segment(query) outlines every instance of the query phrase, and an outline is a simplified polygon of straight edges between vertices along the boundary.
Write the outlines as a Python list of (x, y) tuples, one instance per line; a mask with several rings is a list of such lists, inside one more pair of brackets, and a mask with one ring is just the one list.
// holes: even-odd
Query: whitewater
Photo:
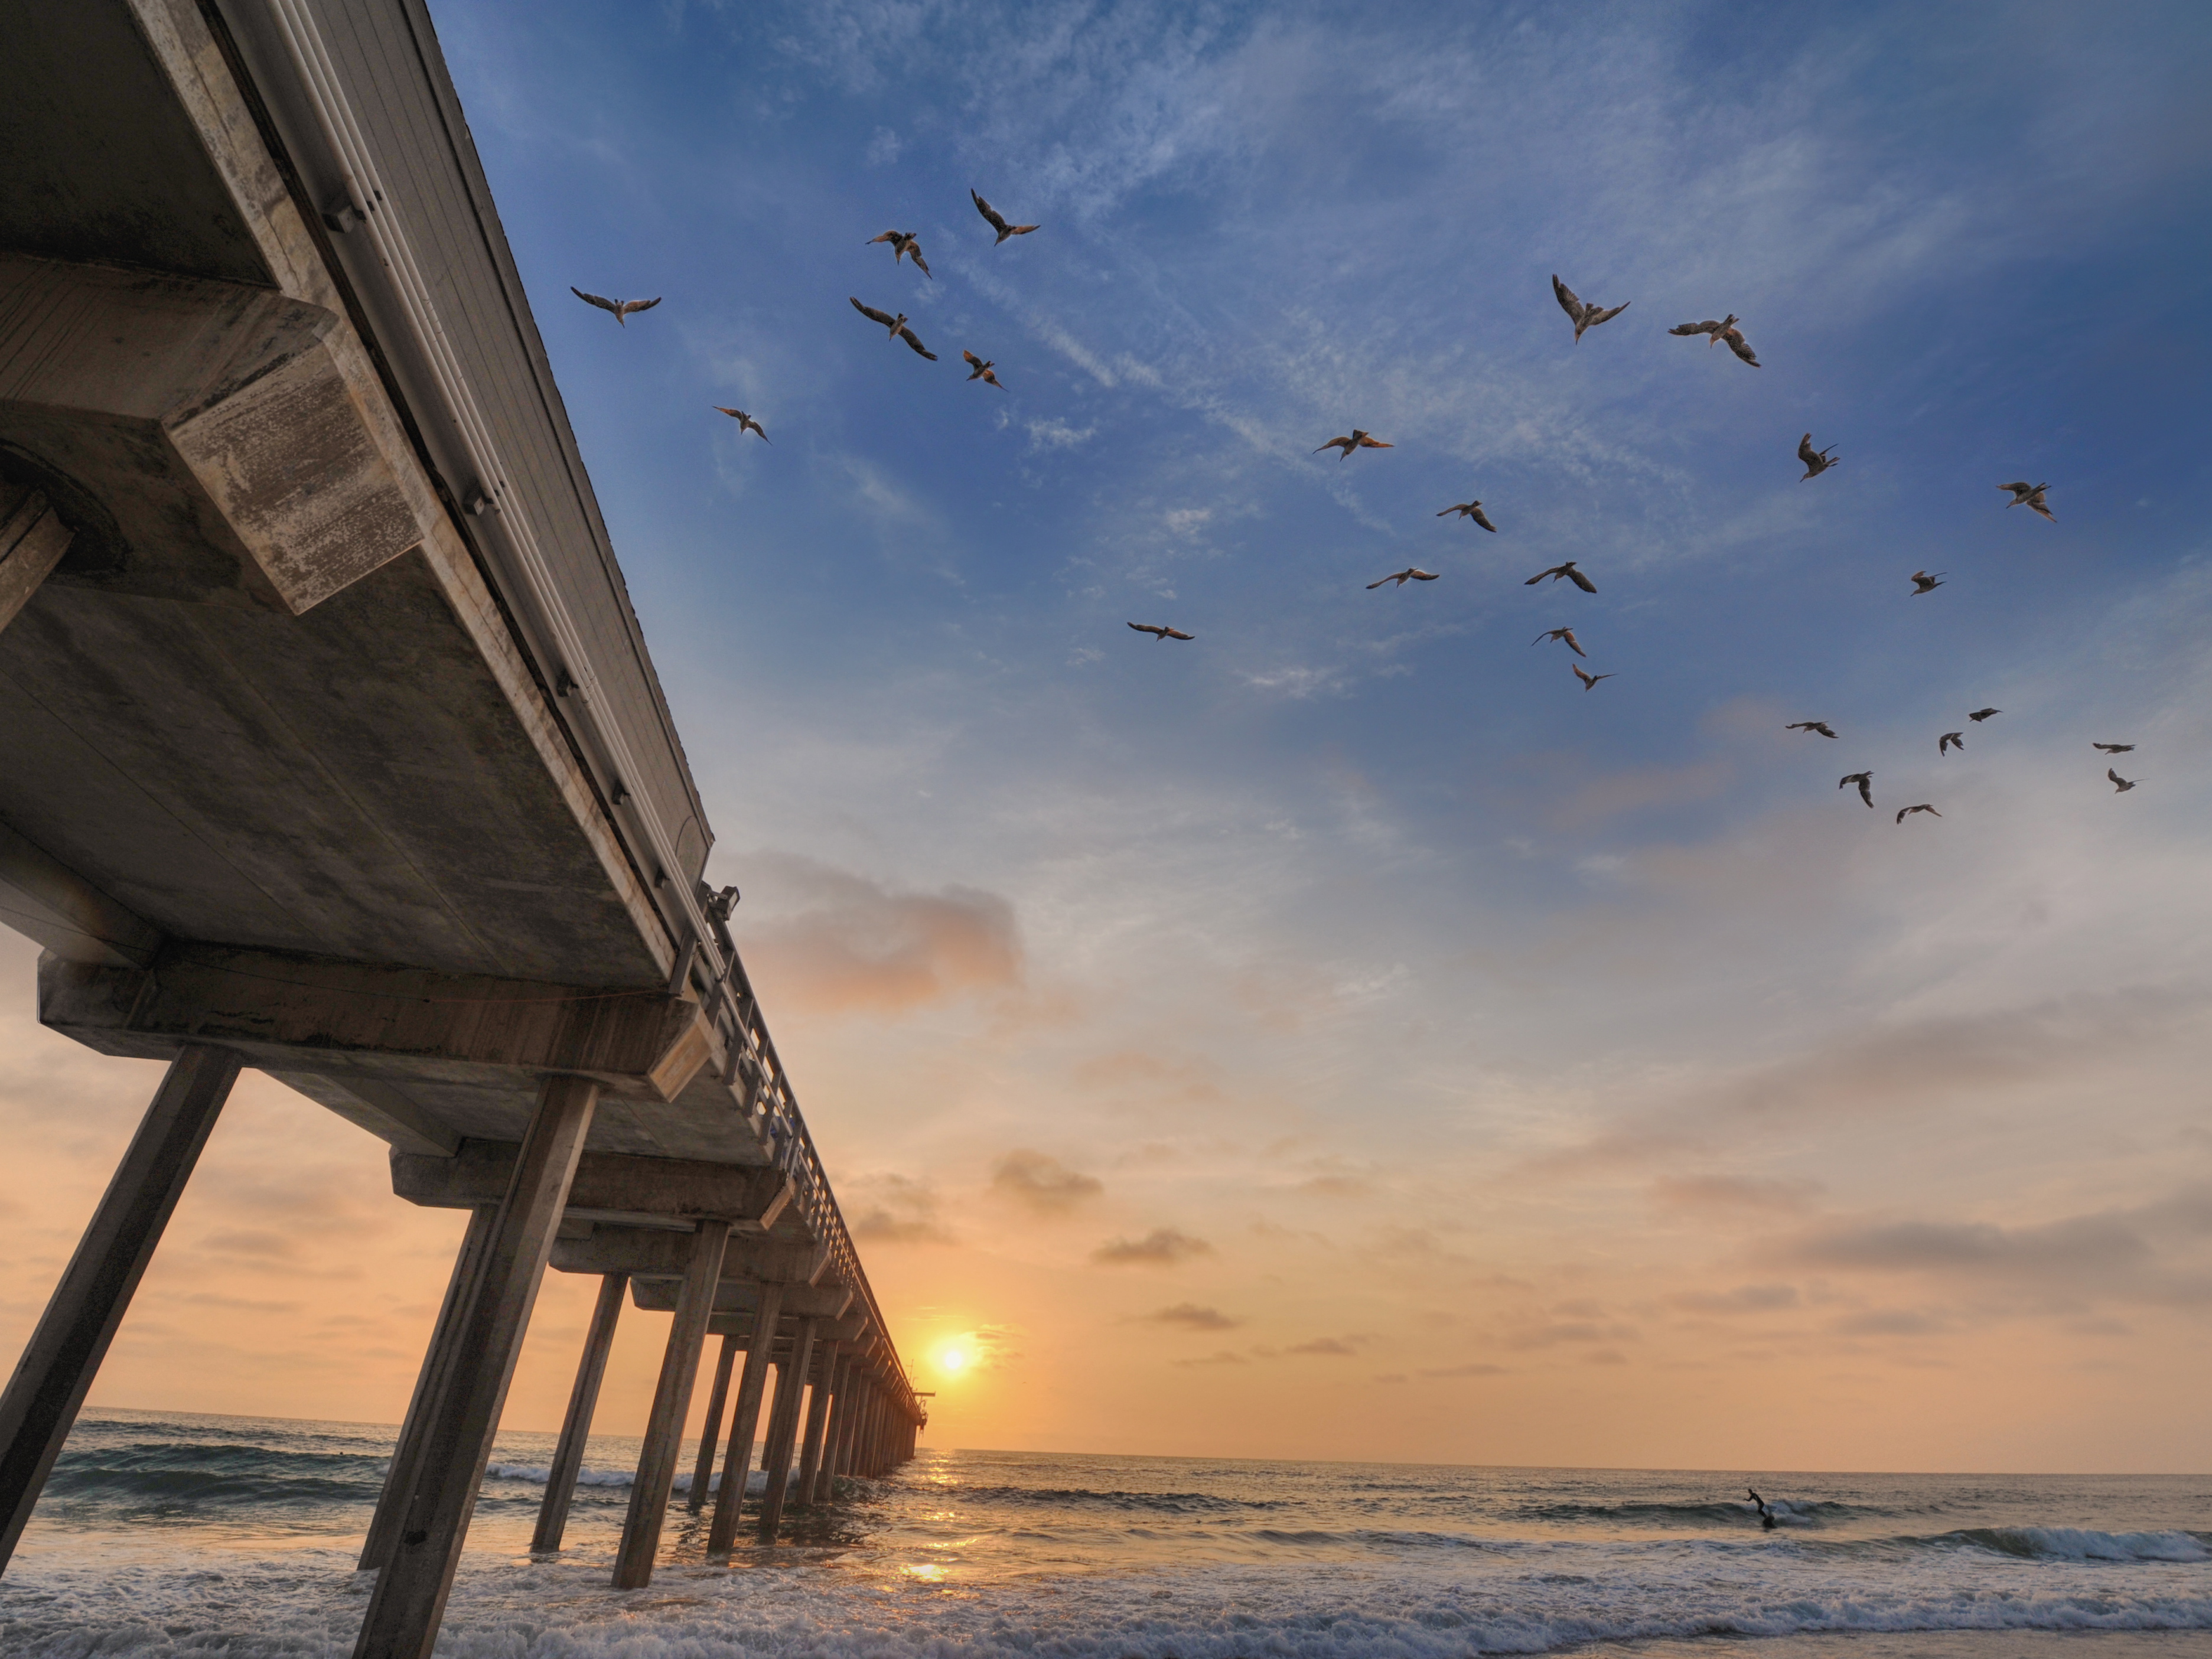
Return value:
[[(1017, 1655), (1071, 1659), (1441, 1659), (1632, 1643), (1638, 1655), (1921, 1656), (2212, 1654), (2212, 1480), (2203, 1477), (1875, 1475), (1753, 1471), (1648, 1472), (1178, 1459), (928, 1449), (889, 1480), (852, 1483), (835, 1510), (799, 1519), (773, 1550), (746, 1544), (726, 1565), (704, 1560), (701, 1530), (678, 1493), (654, 1585), (626, 1594), (607, 1585), (637, 1443), (594, 1437), (562, 1556), (532, 1558), (526, 1546), (553, 1444), (550, 1435), (501, 1435), (437, 1651), (453, 1659), (988, 1659)], [(373, 1581), (354, 1569), (393, 1434), (379, 1426), (104, 1410), (82, 1418), (0, 1590), (0, 1652), (27, 1659), (218, 1655), (232, 1659), (344, 1659)], [(1781, 1524), (1763, 1529), (1747, 1486), (1760, 1489)]]

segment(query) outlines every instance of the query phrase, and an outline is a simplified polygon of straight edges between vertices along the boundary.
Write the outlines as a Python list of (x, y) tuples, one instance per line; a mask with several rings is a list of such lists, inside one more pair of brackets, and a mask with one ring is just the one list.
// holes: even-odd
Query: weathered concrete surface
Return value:
[[(557, 1271), (579, 1273), (620, 1272), (640, 1279), (680, 1278), (687, 1259), (683, 1237), (663, 1231), (597, 1224), (586, 1235), (556, 1240), (552, 1264)], [(782, 1237), (743, 1237), (734, 1240), (726, 1257), (726, 1279), (811, 1285), (817, 1284), (829, 1263), (829, 1250), (820, 1243)]]
[[(572, 1219), (617, 1222), (631, 1230), (670, 1229), (680, 1260), (688, 1258), (688, 1232), (701, 1219), (726, 1222), (741, 1235), (757, 1237), (797, 1223), (789, 1208), (792, 1189), (787, 1175), (770, 1168), (592, 1152), (583, 1158), (569, 1194), (567, 1214)], [(468, 1207), (500, 1200), (513, 1176), (518, 1149), (509, 1143), (468, 1141), (451, 1158), (395, 1154), (391, 1161), (394, 1193), (411, 1202), (432, 1207)], [(594, 1273), (629, 1269), (598, 1264), (611, 1258), (592, 1257), (592, 1264), (565, 1269)], [(550, 1248), (558, 1259), (572, 1261), (574, 1241), (557, 1238)]]
[(66, 552), (75, 534), (52, 507), (43, 493), (34, 488), (0, 478), (0, 630), (3, 630)]

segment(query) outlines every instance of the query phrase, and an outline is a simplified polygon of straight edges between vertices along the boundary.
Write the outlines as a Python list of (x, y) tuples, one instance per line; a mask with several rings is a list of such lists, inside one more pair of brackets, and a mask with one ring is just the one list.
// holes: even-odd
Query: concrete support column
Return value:
[(808, 1500), (817, 1505), (834, 1501), (841, 1437), (850, 1414), (850, 1399), (857, 1370), (857, 1361), (848, 1349), (840, 1352), (831, 1386), (831, 1401), (816, 1486)]
[(711, 1482), (733, 1364), (740, 1346), (738, 1337), (732, 1334), (723, 1336), (701, 1432), (697, 1460), (687, 1501), (687, 1508), (696, 1514), (703, 1508)]
[(429, 1659), (520, 1348), (599, 1098), (599, 1085), (592, 1079), (564, 1075), (544, 1079), (466, 1311), (454, 1330), (457, 1362), (439, 1393), (424, 1438), (422, 1468), (395, 1549), (379, 1575), (355, 1650), (355, 1659)]
[(3, 1571), (237, 1076), (241, 1062), (234, 1052), (194, 1044), (183, 1047), (165, 1076), (23, 1352), (0, 1402), (0, 1571)]
[(801, 1322), (787, 1378), (781, 1379), (773, 1439), (765, 1458), (767, 1485), (758, 1522), (760, 1542), (774, 1545), (785, 1504), (799, 1419), (800, 1394), (808, 1374), (820, 1320), (807, 1319)]
[(751, 1466), (752, 1450), (768, 1368), (786, 1288), (780, 1283), (763, 1284), (742, 1373), (723, 1466), (723, 1479), (716, 1495), (708, 1546), (709, 1554), (726, 1554), (732, 1550)]
[(649, 1584), (682, 1447), (684, 1428), (721, 1273), (730, 1224), (726, 1220), (698, 1221), (685, 1276), (677, 1303), (654, 1399), (650, 1411), (612, 1582), (617, 1589), (641, 1589)]
[(358, 1563), (362, 1571), (380, 1567), (388, 1558), (404, 1521), (405, 1506), (421, 1469), (423, 1443), (434, 1404), (453, 1355), (453, 1332), (466, 1310), (497, 1215), (496, 1206), (480, 1206), (474, 1208), (456, 1257), (443, 1303), (432, 1333)]
[(0, 481), (0, 629), (4, 629), (32, 597), (68, 549), (74, 533), (61, 522), (40, 492)]
[(629, 1274), (611, 1272), (603, 1277), (544, 1492), (531, 1547), (535, 1553), (558, 1552), (582, 1465), (597, 1401), (627, 1288)]
[(839, 1353), (839, 1343), (832, 1339), (819, 1345), (815, 1361), (815, 1370), (800, 1455), (797, 1504), (805, 1509), (816, 1503), (823, 1449)]

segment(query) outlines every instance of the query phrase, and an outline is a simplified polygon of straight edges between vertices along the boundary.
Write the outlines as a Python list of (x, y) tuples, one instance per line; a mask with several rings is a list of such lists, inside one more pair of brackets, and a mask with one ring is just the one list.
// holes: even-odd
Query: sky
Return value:
[[(435, 0), (432, 11), (718, 839), (708, 877), (743, 888), (733, 928), (940, 1446), (1642, 1468), (2203, 1470), (2212, 1466), (2202, 1380), (2212, 1358), (2212, 544), (2205, 531), (2212, 23), (2199, 7), (854, 5), (623, 6)], [(96, 1403), (397, 1420), (462, 1222), (392, 1200), (378, 1142), (257, 1077), (228, 1109), (93, 1396)], [(36, 1030), (27, 945), (0, 948), (0, 1112), (15, 1171), (0, 1209), (20, 1269), (0, 1291), (0, 1346), (29, 1328), (157, 1074)], [(594, 1285), (551, 1274), (508, 1405), (511, 1425), (557, 1425)], [(635, 1432), (649, 1401), (663, 1317), (628, 1316), (599, 1426)], [(1666, 330), (1734, 312), (1763, 367)], [(1575, 342), (1550, 276), (1626, 312)], [(854, 314), (848, 297), (910, 316), (930, 363)], [(1584, 691), (1544, 630), (1565, 625), (1607, 679)], [(663, 302), (619, 328), (567, 288)], [(2056, 524), (2004, 507), (2011, 479), (2048, 482)], [(969, 189), (1036, 232), (994, 246)], [(1793, 453), (1808, 428), (1840, 465), (1808, 483)], [(1572, 557), (1598, 592), (1524, 579)], [(915, 231), (930, 276), (868, 238)], [(964, 380), (963, 349), (995, 361), (1004, 391)], [(1392, 448), (1312, 453), (1358, 425)], [(1479, 495), (1498, 533), (1436, 514)], [(1870, 768), (1875, 811), (1835, 779)], [(1411, 563), (1440, 580), (1368, 591)]]

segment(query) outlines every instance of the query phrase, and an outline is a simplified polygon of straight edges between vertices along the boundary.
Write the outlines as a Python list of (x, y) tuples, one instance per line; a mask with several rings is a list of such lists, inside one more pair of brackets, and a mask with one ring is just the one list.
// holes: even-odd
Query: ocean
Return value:
[[(1605, 1643), (1652, 1659), (1871, 1659), (2212, 1655), (2212, 1477), (1879, 1475), (1751, 1471), (1656, 1472), (1216, 1460), (928, 1449), (889, 1480), (856, 1483), (835, 1510), (799, 1521), (774, 1551), (745, 1546), (726, 1567), (703, 1560), (701, 1532), (678, 1498), (653, 1586), (619, 1594), (607, 1584), (637, 1443), (595, 1437), (562, 1557), (533, 1560), (526, 1550), (553, 1437), (501, 1436), (437, 1651), (453, 1659), (707, 1659), (738, 1654), (829, 1659), (1454, 1659), (1471, 1654), (1562, 1652)], [(82, 1418), (0, 1589), (0, 1652), (13, 1659), (117, 1659), (142, 1655), (345, 1659), (370, 1583), (353, 1569), (394, 1431), (374, 1425), (104, 1410)], [(1744, 1492), (1748, 1481), (1766, 1496), (1781, 1524), (1765, 1530)]]

